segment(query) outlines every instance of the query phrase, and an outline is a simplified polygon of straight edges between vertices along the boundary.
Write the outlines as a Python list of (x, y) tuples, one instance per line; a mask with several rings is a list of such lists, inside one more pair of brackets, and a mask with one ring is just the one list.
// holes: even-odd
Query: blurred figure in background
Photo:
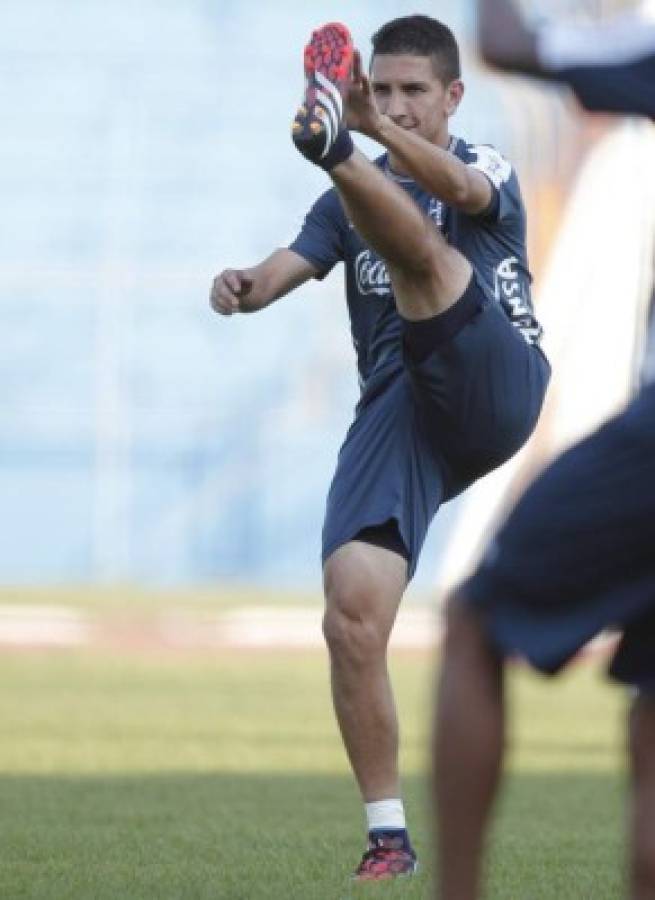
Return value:
[[(439, 871), (436, 895), (441, 900), (472, 900), (482, 896), (481, 871), (486, 831), (501, 772), (505, 737), (504, 664), (508, 656), (519, 653), (540, 671), (556, 674), (583, 645), (605, 628), (618, 626), (623, 634), (609, 669), (611, 676), (635, 689), (629, 724), (632, 785), (630, 896), (633, 900), (655, 899), (655, 554), (652, 547), (655, 516), (655, 382), (651, 374), (627, 409), (559, 457), (527, 491), (493, 541), (475, 575), (454, 591), (449, 601), (434, 741), (434, 796)], [(479, 0), (482, 55), (499, 67), (568, 82), (586, 107), (598, 111), (638, 113), (655, 120), (655, 27), (651, 21), (630, 17), (589, 28), (556, 24), (531, 32), (511, 2), (504, 0)]]
[(478, 0), (479, 17), (478, 22), (480, 52), (488, 64), (509, 71), (564, 82), (572, 88), (581, 103), (590, 111), (643, 115), (652, 119), (655, 105), (655, 20), (633, 11), (605, 22), (581, 25), (554, 21), (540, 23), (538, 28), (532, 29), (527, 25), (515, 4), (509, 0)]
[[(370, 81), (345, 27), (335, 22), (315, 31), (305, 51), (306, 95), (293, 123), (293, 138), (300, 153), (325, 170), (335, 185), (314, 204), (296, 241), (250, 269), (225, 271), (215, 278), (211, 303), (221, 315), (259, 310), (312, 277), (322, 278), (340, 261), (346, 262), (346, 291), (362, 389), (356, 417), (343, 444), (328, 499), (322, 540), (326, 605), (324, 629), (330, 652), (333, 699), (342, 735), (366, 808), (369, 844), (355, 875), (361, 880), (377, 880), (414, 872), (416, 860), (407, 829), (398, 773), (398, 727), (386, 660), (387, 643), (403, 593), (414, 572), (429, 523), (441, 505), (514, 454), (530, 435), (538, 418), (551, 369), (538, 345), (542, 332), (532, 309), (525, 239), (525, 216), (516, 175), (508, 162), (490, 146), (474, 146), (449, 134), (449, 122), (463, 95), (457, 43), (447, 26), (425, 16), (410, 16), (389, 22), (374, 36)], [(353, 147), (350, 128), (377, 140), (388, 152), (372, 163)]]

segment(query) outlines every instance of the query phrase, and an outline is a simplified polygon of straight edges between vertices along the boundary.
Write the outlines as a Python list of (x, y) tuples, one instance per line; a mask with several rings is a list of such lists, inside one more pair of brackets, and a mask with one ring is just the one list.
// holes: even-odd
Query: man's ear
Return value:
[(464, 92), (464, 83), (459, 79), (455, 79), (448, 85), (446, 93), (446, 111), (448, 116), (452, 116), (456, 111), (462, 99)]

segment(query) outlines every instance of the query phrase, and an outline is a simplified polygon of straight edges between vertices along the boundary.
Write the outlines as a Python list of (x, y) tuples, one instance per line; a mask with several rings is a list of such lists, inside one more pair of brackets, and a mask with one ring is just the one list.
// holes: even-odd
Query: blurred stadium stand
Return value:
[[(364, 48), (372, 31), (388, 18), (415, 11), (415, 3), (367, 0), (354, 7), (320, 1), (304, 11), (292, 0), (273, 3), (143, 0), (139, 3), (68, 0), (5, 0), (0, 46), (0, 105), (4, 124), (0, 148), (0, 188), (3, 201), (0, 248), (0, 370), (3, 415), (0, 419), (0, 583), (148, 581), (162, 584), (220, 579), (298, 584), (317, 583), (320, 526), (326, 489), (357, 393), (340, 272), (257, 316), (220, 320), (209, 311), (207, 298), (212, 276), (226, 265), (249, 265), (293, 237), (311, 200), (326, 186), (322, 174), (301, 163), (289, 149), (287, 122), (300, 94), (300, 49), (311, 26), (343, 16)], [(502, 92), (496, 79), (482, 78), (470, 59), (467, 97), (452, 130), (497, 145), (525, 167), (560, 166), (561, 141), (531, 161), (537, 141), (528, 140), (511, 103), (499, 117)], [(448, 0), (436, 12), (464, 39), (472, 26), (471, 4)], [(417, 581), (432, 581), (448, 512), (430, 537)], [(558, 99), (549, 102), (550, 124), (562, 118)]]

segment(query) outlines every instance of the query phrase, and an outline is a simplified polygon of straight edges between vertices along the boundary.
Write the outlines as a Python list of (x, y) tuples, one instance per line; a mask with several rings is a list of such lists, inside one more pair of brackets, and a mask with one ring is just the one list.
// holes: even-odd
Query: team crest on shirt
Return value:
[(501, 185), (509, 180), (512, 170), (510, 163), (496, 150), (492, 147), (487, 145), (477, 145), (470, 147), (470, 151), (476, 155), (477, 159), (469, 163), (470, 166), (479, 170), (485, 174), (496, 188), (500, 189)]
[(443, 202), (433, 196), (430, 200), (427, 212), (428, 217), (432, 220), (438, 229), (442, 231), (443, 221), (443, 210), (444, 206)]
[(371, 250), (367, 249), (360, 252), (355, 259), (355, 273), (357, 285), (359, 292), (364, 295), (374, 294), (380, 296), (388, 296), (391, 292), (390, 278), (385, 263), (371, 252)]

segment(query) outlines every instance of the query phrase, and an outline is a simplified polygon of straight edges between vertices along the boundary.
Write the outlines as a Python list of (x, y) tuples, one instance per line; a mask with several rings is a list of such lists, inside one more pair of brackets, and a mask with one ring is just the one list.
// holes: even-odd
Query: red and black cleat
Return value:
[(393, 838), (378, 838), (375, 843), (369, 845), (369, 849), (365, 852), (359, 865), (353, 874), (353, 878), (358, 881), (386, 880), (401, 876), (413, 875), (417, 870), (418, 865), (415, 853), (401, 839)]
[(292, 138), (299, 151), (313, 162), (319, 163), (326, 158), (344, 127), (344, 98), (348, 90), (352, 72), (354, 53), (352, 38), (346, 26), (340, 23), (328, 23), (313, 32), (304, 52), (305, 96), (292, 124)]

